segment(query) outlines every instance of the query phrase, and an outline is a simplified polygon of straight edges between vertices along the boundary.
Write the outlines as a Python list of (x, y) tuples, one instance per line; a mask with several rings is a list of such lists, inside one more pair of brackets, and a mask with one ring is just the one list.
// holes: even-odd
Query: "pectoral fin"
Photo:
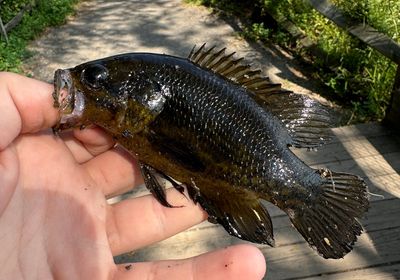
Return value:
[(140, 166), (142, 175), (146, 186), (153, 195), (163, 206), (171, 208), (182, 207), (180, 206), (174, 206), (170, 204), (167, 200), (165, 190), (165, 186), (158, 180), (164, 179), (170, 182), (174, 188), (184, 195), (184, 187), (176, 182), (168, 176), (148, 165), (140, 162)]
[(190, 185), (189, 193), (194, 201), (199, 203), (208, 214), (210, 219), (222, 225), (228, 233), (241, 239), (256, 243), (267, 244), (274, 247), (273, 229), (271, 219), (267, 211), (256, 196), (247, 191), (241, 191), (217, 192), (219, 186), (215, 186), (213, 191), (205, 191), (195, 190)]
[(153, 195), (163, 206), (171, 208), (174, 207), (170, 204), (169, 204), (166, 198), (165, 188), (166, 187), (161, 184), (160, 183), (157, 177), (157, 171), (153, 168), (150, 166), (143, 163), (140, 163), (141, 172), (146, 186)]

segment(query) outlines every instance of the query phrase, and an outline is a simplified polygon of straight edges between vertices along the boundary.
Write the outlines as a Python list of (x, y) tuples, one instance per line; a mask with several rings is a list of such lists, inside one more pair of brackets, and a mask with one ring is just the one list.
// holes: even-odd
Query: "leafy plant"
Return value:
[[(23, 60), (30, 55), (26, 48), (29, 41), (37, 37), (46, 27), (62, 24), (68, 15), (72, 13), (74, 5), (79, 0), (51, 0), (47, 1), (43, 0), (37, 0), (35, 5), (33, 11), (29, 13), (25, 13), (20, 23), (8, 33), (9, 43), (7, 44), (4, 40), (0, 40), (0, 71), (4, 71), (21, 72), (21, 65)], [(12, 19), (27, 3), (31, 3), (33, 1), (9, 0), (5, 0), (0, 3), (0, 15), (5, 23)]]
[[(282, 32), (282, 28), (272, 28), (265, 22), (252, 19), (251, 15), (273, 14), (275, 18), (285, 18), (292, 22), (298, 27), (311, 39), (315, 42), (320, 55), (311, 60), (316, 72), (314, 75), (331, 88), (334, 95), (330, 94), (328, 97), (339, 102), (343, 105), (351, 106), (356, 114), (355, 121), (379, 120), (383, 118), (386, 107), (389, 101), (397, 65), (379, 53), (338, 27), (311, 7), (305, 0), (259, 0), (252, 6), (253, 12), (248, 14), (247, 20), (254, 21), (245, 28), (245, 34), (247, 38), (257, 40), (272, 40), (287, 47), (290, 40), (288, 33)], [(400, 1), (396, 0), (330, 0), (336, 5), (349, 17), (355, 21), (369, 25), (388, 35), (400, 44)], [(220, 9), (224, 7), (225, 0), (211, 0), (207, 5), (216, 5)], [(304, 49), (293, 47), (292, 51), (299, 56), (304, 56)], [(241, 16), (244, 14), (235, 14)]]
[(4, 1), (0, 3), (0, 16), (2, 19), (3, 23), (5, 23), (11, 20), (21, 9), (22, 8), (31, 1), (27, 0), (4, 0)]
[(255, 41), (260, 40), (265, 40), (269, 38), (271, 34), (271, 30), (267, 28), (264, 27), (264, 23), (254, 23), (249, 27), (245, 27), (245, 29), (242, 34), (244, 37)]

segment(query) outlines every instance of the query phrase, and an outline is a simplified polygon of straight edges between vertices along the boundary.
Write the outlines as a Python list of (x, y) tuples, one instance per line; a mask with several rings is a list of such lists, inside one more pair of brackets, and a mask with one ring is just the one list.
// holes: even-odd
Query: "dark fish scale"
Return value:
[[(63, 84), (73, 84), (75, 99), (84, 98), (85, 106), (80, 113), (76, 107), (54, 130), (94, 123), (104, 128), (123, 146), (138, 158), (148, 187), (163, 205), (170, 206), (166, 199), (163, 186), (158, 182), (158, 176), (167, 180), (181, 193), (183, 188), (174, 181), (180, 181), (187, 187), (190, 197), (207, 211), (211, 219), (221, 224), (231, 234), (249, 241), (274, 245), (271, 219), (258, 198), (263, 198), (278, 206), (288, 214), (293, 224), (304, 237), (324, 258), (340, 258), (350, 250), (362, 229), (357, 220), (368, 207), (366, 184), (357, 176), (323, 170), (315, 170), (306, 165), (289, 150), (288, 146), (315, 148), (331, 137), (328, 128), (331, 123), (328, 110), (313, 100), (281, 89), (281, 85), (272, 83), (257, 70), (242, 62), (242, 58), (233, 58), (233, 53), (226, 55), (225, 49), (217, 50), (203, 46), (192, 49), (188, 60), (164, 55), (137, 53), (116, 56), (83, 64), (68, 70), (57, 70), (55, 77), (56, 91), (53, 96), (58, 99)], [(74, 107), (62, 100), (55, 100), (61, 109)], [(101, 81), (92, 80), (90, 68), (102, 77)], [(100, 87), (96, 89), (88, 87), (87, 82)], [(69, 76), (72, 81), (64, 81)]]
[[(221, 97), (212, 92), (208, 91), (207, 88), (203, 91), (207, 93), (205, 98), (196, 98), (202, 95), (196, 92), (193, 92), (194, 98), (194, 104), (198, 104), (198, 107), (208, 106), (210, 109), (214, 106), (218, 106), (216, 110), (212, 109), (208, 110), (201, 110), (202, 114), (200, 117), (204, 120), (204, 114), (207, 120), (207, 130), (211, 131), (211, 135), (207, 142), (209, 142), (222, 153), (228, 154), (238, 166), (239, 170), (238, 174), (241, 173), (244, 168), (252, 167), (250, 160), (243, 161), (243, 158), (250, 159), (249, 149), (246, 145), (239, 153), (236, 157), (229, 151), (229, 147), (227, 145), (223, 148), (219, 146), (221, 141), (219, 138), (226, 139), (230, 131), (226, 129), (225, 123), (228, 118), (221, 119), (221, 115), (227, 115), (227, 102), (221, 102)], [(241, 128), (234, 131), (236, 142), (239, 143), (244, 143), (246, 138), (250, 138), (247, 132), (249, 129), (245, 124), (244, 127), (237, 126)], [(237, 119), (245, 119), (246, 112), (243, 109), (237, 112)], [(178, 102), (176, 103), (170, 107), (177, 108), (184, 103)], [(196, 133), (196, 130), (192, 129), (188, 124), (184, 123), (182, 125), (191, 129), (191, 132)], [(257, 173), (260, 168), (255, 165), (255, 170), (251, 173)], [(240, 180), (241, 175), (237, 175), (235, 180)], [(204, 131), (205, 127), (197, 129), (197, 131)], [(186, 110), (181, 108), (177, 111)], [(189, 92), (190, 88), (184, 91)], [(194, 113), (193, 106), (191, 112)], [(198, 139), (202, 137), (200, 136), (195, 138)], [(232, 124), (235, 120), (231, 120)]]

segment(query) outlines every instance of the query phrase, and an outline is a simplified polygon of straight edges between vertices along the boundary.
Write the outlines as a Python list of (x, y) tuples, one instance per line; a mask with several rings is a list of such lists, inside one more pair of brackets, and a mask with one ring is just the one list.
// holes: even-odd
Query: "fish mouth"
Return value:
[(79, 125), (79, 121), (83, 113), (85, 106), (85, 100), (82, 92), (76, 89), (73, 83), (73, 79), (69, 70), (58, 69), (55, 73), (54, 78), (54, 89), (53, 95), (54, 103), (54, 107), (58, 108), (60, 113), (60, 118), (59, 122), (53, 129), (56, 131), (63, 129), (74, 127)]

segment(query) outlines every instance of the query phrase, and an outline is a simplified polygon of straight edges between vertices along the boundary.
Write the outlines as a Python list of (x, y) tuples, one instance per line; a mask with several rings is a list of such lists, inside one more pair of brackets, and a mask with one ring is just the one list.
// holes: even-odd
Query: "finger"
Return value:
[(109, 134), (108, 134), (102, 129), (98, 127), (90, 127), (92, 128), (80, 129), (74, 129), (74, 135), (84, 146), (87, 150), (92, 156), (96, 156), (106, 151), (115, 145), (115, 142)]
[(167, 189), (167, 199), (170, 204), (179, 207), (175, 208), (168, 208), (163, 206), (151, 195), (141, 197), (132, 199), (128, 199), (110, 206), (107, 218), (107, 232), (111, 248), (114, 255), (116, 255), (148, 245), (167, 238), (205, 220), (207, 215), (198, 204), (196, 205), (190, 200), (180, 193), (173, 189)]
[(53, 108), (53, 97), (52, 99), (53, 86), (49, 84), (15, 74), (2, 72), (0, 75), (0, 111), (2, 115), (0, 119), (0, 150), (2, 150), (21, 133), (32, 132), (36, 132), (46, 128), (50, 128), (57, 122), (59, 114), (57, 109)]
[(78, 164), (79, 163), (83, 163), (93, 158), (94, 157), (86, 148), (81, 141), (78, 140), (74, 135), (74, 134), (73, 130), (65, 130), (67, 131), (63, 131), (59, 132), (58, 136), (62, 139), (64, 143), (67, 147)]
[(112, 148), (115, 144), (115, 142), (110, 135), (109, 135), (102, 129), (98, 127), (89, 127), (91, 128), (79, 129), (74, 129), (73, 131), (69, 131), (61, 132), (60, 135), (78, 163), (82, 163), (87, 161), (100, 154)]
[(183, 260), (176, 260), (142, 263), (125, 264), (119, 265), (114, 279), (124, 280), (137, 279), (159, 280), (170, 279), (179, 280), (194, 279), (219, 280), (221, 279), (240, 280), (244, 279), (249, 280), (259, 280), (264, 277), (266, 270), (266, 266), (265, 259), (260, 250), (253, 246), (244, 244), (230, 247), (201, 255), (196, 257)]
[(121, 146), (116, 146), (116, 147), (88, 161), (81, 166), (86, 169), (86, 170), (93, 180), (96, 186), (100, 188), (106, 196), (111, 196), (122, 193), (134, 187), (143, 183), (143, 181), (137, 161), (126, 151)]

